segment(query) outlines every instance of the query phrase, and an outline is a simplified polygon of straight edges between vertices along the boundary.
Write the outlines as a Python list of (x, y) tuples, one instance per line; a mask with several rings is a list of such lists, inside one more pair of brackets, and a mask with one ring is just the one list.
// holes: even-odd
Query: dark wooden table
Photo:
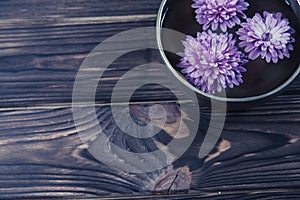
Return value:
[[(232, 113), (227, 116), (226, 123), (220, 139), (213, 151), (205, 159), (195, 159), (193, 148), (199, 149), (201, 138), (181, 159), (168, 170), (153, 173), (137, 174), (124, 173), (106, 166), (97, 160), (89, 153), (77, 134), (72, 113), (72, 94), (75, 78), (81, 64), (89, 52), (102, 41), (115, 34), (133, 28), (155, 26), (157, 12), (160, 4), (159, 0), (38, 0), (0, 0), (0, 152), (0, 198), (73, 198), (130, 199), (134, 198), (197, 199), (300, 199), (300, 77), (282, 94), (266, 104), (241, 112)], [(98, 117), (105, 115), (112, 89), (123, 73), (137, 65), (161, 60), (158, 52), (146, 49), (130, 53), (115, 61), (105, 76), (100, 78), (95, 100)], [(131, 103), (139, 105), (155, 103), (169, 104), (175, 101), (174, 96), (166, 90), (152, 86), (144, 88), (136, 94)], [(170, 176), (170, 174), (186, 169), (190, 172), (191, 182), (184, 191), (179, 191), (175, 183), (181, 181), (178, 177)], [(159, 181), (167, 181), (165, 176), (172, 180), (165, 191), (160, 191)], [(86, 121), (79, 127), (83, 129), (92, 129), (88, 114), (85, 115)], [(137, 79), (145, 73), (161, 76), (158, 72), (149, 70), (136, 75)], [(204, 125), (209, 116), (204, 113)], [(202, 132), (200, 125), (198, 136)]]

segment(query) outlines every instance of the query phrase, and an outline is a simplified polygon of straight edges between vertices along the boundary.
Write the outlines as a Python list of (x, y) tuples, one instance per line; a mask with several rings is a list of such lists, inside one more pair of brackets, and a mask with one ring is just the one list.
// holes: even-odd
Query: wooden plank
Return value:
[(236, 199), (241, 200), (253, 200), (257, 199), (264, 200), (270, 200), (295, 199), (299, 199), (300, 194), (296, 191), (289, 191), (289, 193), (283, 192), (278, 192), (280, 191), (276, 192), (264, 192), (260, 193), (258, 192), (256, 193), (238, 192), (230, 194), (231, 193), (222, 193), (200, 194), (187, 194), (183, 196), (181, 195), (162, 195), (154, 196), (134, 197), (110, 198), (100, 198), (98, 199), (105, 200), (117, 200), (115, 199), (123, 200), (140, 199), (138, 200), (159, 199), (166, 199), (179, 200), (183, 199), (192, 200), (196, 199), (205, 200), (225, 200), (223, 199), (234, 200)]
[[(90, 1), (74, 0), (76, 1), (65, 0), (61, 1), (57, 0), (49, 2), (44, 0), (39, 0), (21, 1), (18, 0), (14, 1), (0, 1), (0, 14), (0, 64), (1, 96), (1, 107), (10, 106), (27, 106), (37, 104), (62, 103), (71, 102), (73, 86), (77, 72), (82, 62), (89, 52), (97, 45), (105, 39), (113, 35), (126, 30), (141, 27), (155, 26), (156, 15), (160, 1), (146, 0), (142, 5), (139, 1), (127, 0), (121, 2), (115, 0), (111, 1), (104, 0), (100, 2), (95, 0)], [(151, 62), (158, 57), (144, 51), (130, 55), (136, 58), (134, 59), (129, 56), (115, 62), (111, 71), (107, 76), (118, 78), (120, 71), (124, 71), (129, 69), (136, 65)], [(112, 79), (106, 78), (97, 93), (99, 102), (107, 102), (114, 83)], [(100, 89), (104, 87), (104, 91)]]
[(72, 121), (72, 115), (69, 109), (40, 110), (26, 110), (20, 111), (16, 110), (1, 112), (1, 123), (0, 128), (1, 136), (1, 159), (0, 166), (1, 170), (0, 194), (1, 198), (35, 196), (51, 197), (64, 196), (74, 196), (83, 195), (87, 197), (92, 196), (108, 196), (114, 193), (119, 194), (131, 194), (140, 191), (140, 181), (133, 176), (119, 173), (104, 166), (91, 157), (82, 145)]
[[(33, 198), (54, 197), (85, 198), (94, 197), (112, 199), (171, 199), (221, 199), (299, 199), (300, 175), (299, 139), (300, 103), (300, 77), (280, 96), (265, 105), (253, 108), (243, 112), (235, 112), (228, 115), (225, 127), (219, 141), (212, 152), (202, 160), (197, 157), (210, 117), (205, 108), (201, 112), (200, 127), (195, 141), (185, 154), (168, 169), (146, 174), (131, 174), (112, 169), (96, 160), (87, 150), (87, 145), (82, 144), (75, 126), (70, 106), (72, 99), (72, 91), (75, 77), (80, 65), (88, 53), (103, 40), (122, 31), (139, 27), (154, 26), (159, 0), (146, 0), (142, 2), (134, 0), (125, 0), (121, 2), (116, 0), (55, 0), (51, 1), (45, 0), (1, 0), (0, 5), (0, 163), (0, 198), (17, 198), (22, 197)], [(123, 74), (137, 65), (161, 61), (158, 52), (150, 50), (143, 50), (130, 53), (115, 61), (100, 82), (96, 95), (97, 111), (99, 119), (107, 114), (107, 107), (100, 104), (109, 102), (112, 89)], [(154, 85), (141, 89), (132, 101), (139, 102), (147, 101), (157, 103), (174, 100), (174, 94), (163, 88)], [(83, 113), (84, 122), (79, 126), (79, 130), (87, 130), (93, 135), (95, 131), (89, 113)], [(132, 149), (142, 148), (141, 143), (132, 141), (121, 143), (119, 139), (127, 138), (123, 134), (121, 138), (116, 134), (114, 138), (118, 145)], [(135, 75), (136, 80), (141, 80), (145, 72), (165, 80), (161, 73), (150, 69), (146, 72), (142, 71)], [(160, 142), (168, 142), (171, 138), (163, 135)], [(180, 171), (192, 173), (187, 176), (177, 176)], [(190, 186), (184, 181), (191, 178)], [(132, 38), (134, 42), (139, 42), (139, 38)], [(152, 144), (144, 144), (150, 148), (154, 148)], [(191, 123), (198, 123), (191, 120), (187, 120)]]
[(0, 18), (3, 19), (47, 19), (51, 19), (66, 17), (66, 18), (79, 17), (109, 16), (117, 16), (129, 14), (153, 14), (153, 12), (156, 12), (157, 6), (161, 2), (158, 0), (146, 0), (142, 3), (138, 1), (134, 0), (122, 0), (122, 2), (115, 0), (101, 0), (101, 2), (97, 0), (91, 0), (87, 1), (81, 0), (55, 0), (51, 1), (45, 0), (30, 0), (26, 1), (18, 0), (1, 0), (1, 11)]
[[(72, 100), (72, 91), (76, 75), (83, 60), (92, 49), (102, 41), (111, 36), (125, 30), (141, 27), (155, 26), (156, 15), (160, 2), (159, 0), (148, 0), (141, 2), (133, 0), (125, 0), (120, 4), (118, 0), (102, 1), (92, 0), (87, 2), (82, 0), (65, 0), (61, 1), (55, 0), (50, 2), (46, 0), (32, 0), (26, 1), (17, 0), (13, 1), (0, 1), (0, 8), (0, 103), (0, 107), (45, 106), (52, 104), (70, 104)], [(160, 54), (156, 51), (145, 50), (130, 53), (115, 61), (104, 77), (100, 79), (96, 95), (96, 103), (105, 103), (110, 101), (111, 92), (123, 73), (138, 65), (153, 62), (160, 62)], [(161, 87), (147, 88), (136, 97), (134, 101), (169, 101), (175, 99), (173, 94)], [(136, 74), (135, 78), (138, 83), (145, 73), (150, 74), (164, 81), (166, 77), (157, 71), (150, 69), (146, 72), (142, 71)], [(299, 94), (300, 84), (300, 77), (287, 92), (289, 96)], [(181, 92), (176, 91), (179, 96), (184, 97)], [(138, 42), (138, 38), (133, 38), (133, 42)], [(155, 40), (154, 36), (148, 40)], [(298, 98), (297, 95), (291, 98)], [(124, 91), (129, 88), (124, 87)]]
[[(176, 191), (177, 185), (169, 185), (175, 191), (158, 191), (164, 187), (157, 185), (160, 181), (167, 181), (171, 174), (185, 166), (191, 173), (190, 195), (190, 200), (197, 196), (209, 199), (238, 199), (250, 199), (254, 198), (271, 199), (276, 196), (281, 197), (299, 197), (300, 177), (299, 178), (300, 168), (300, 137), (299, 128), (300, 114), (299, 109), (293, 109), (283, 104), (279, 105), (273, 102), (266, 105), (277, 109), (268, 109), (268, 113), (261, 107), (244, 112), (230, 114), (220, 140), (213, 151), (203, 159), (196, 158), (210, 118), (208, 113), (203, 111), (200, 123), (200, 127), (195, 141), (185, 154), (168, 169), (146, 174), (131, 174), (118, 171), (104, 165), (95, 159), (86, 149), (87, 145), (83, 145), (77, 133), (70, 108), (66, 107), (47, 109), (5, 109), (0, 112), (0, 173), (1, 177), (0, 186), (0, 194), (1, 198), (32, 197), (99, 197), (136, 196), (160, 193), (157, 197), (164, 197), (168, 192), (175, 193), (174, 199), (180, 198), (181, 191)], [(78, 130), (88, 130), (93, 134), (95, 124), (91, 122), (90, 112), (82, 114), (83, 121)], [(106, 115), (109, 106), (100, 106), (96, 108), (99, 119), (111, 119)], [(116, 143), (123, 146), (136, 149), (142, 143)], [(295, 108), (299, 107), (300, 102), (294, 103)], [(179, 183), (181, 179), (173, 179)], [(213, 197), (204, 197), (209, 194)], [(108, 131), (114, 135), (114, 131)], [(125, 134), (121, 137), (126, 139)], [(151, 188), (155, 190), (151, 192)]]

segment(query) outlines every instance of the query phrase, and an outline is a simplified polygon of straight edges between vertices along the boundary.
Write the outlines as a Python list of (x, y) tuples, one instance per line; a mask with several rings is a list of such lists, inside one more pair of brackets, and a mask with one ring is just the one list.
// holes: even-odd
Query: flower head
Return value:
[(245, 52), (249, 52), (249, 59), (254, 60), (260, 56), (268, 62), (273, 61), (273, 63), (277, 63), (279, 59), (289, 58), (290, 56), (289, 50), (291, 51), (294, 49), (292, 43), (296, 41), (292, 36), (294, 29), (289, 26), (289, 22), (287, 18), (282, 19), (282, 14), (280, 13), (273, 14), (265, 11), (262, 16), (258, 13), (251, 19), (247, 19), (247, 22), (241, 24), (242, 28), (240, 28), (237, 32), (241, 41), (239, 44), (240, 47), (245, 47)]
[(191, 6), (196, 9), (195, 14), (196, 12), (196, 19), (199, 24), (203, 24), (203, 29), (206, 30), (211, 26), (212, 30), (216, 30), (219, 25), (223, 32), (226, 32), (227, 27), (231, 28), (235, 26), (236, 24), (240, 24), (241, 22), (240, 18), (246, 18), (246, 15), (242, 12), (250, 5), (244, 0), (193, 0), (194, 2)]
[(228, 33), (224, 34), (223, 33), (219, 34), (213, 33), (209, 30), (208, 32), (197, 33), (197, 37), (187, 36), (186, 40), (182, 42), (185, 48), (184, 53), (178, 53), (178, 55), (182, 57), (177, 67), (183, 68), (181, 72), (184, 74), (189, 82), (199, 89), (210, 94), (214, 94), (216, 90), (220, 92), (224, 88), (230, 87), (231, 88), (243, 82), (241, 73), (247, 71), (242, 65), (248, 62), (244, 57), (244, 54), (235, 46), (236, 40), (233, 39), (233, 35)]

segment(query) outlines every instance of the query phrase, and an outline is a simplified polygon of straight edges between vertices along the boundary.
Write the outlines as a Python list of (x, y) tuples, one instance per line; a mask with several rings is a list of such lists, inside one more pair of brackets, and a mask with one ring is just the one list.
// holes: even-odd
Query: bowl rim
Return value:
[(165, 11), (166, 6), (169, 0), (162, 0), (162, 2), (159, 8), (159, 9), (156, 21), (156, 39), (158, 47), (158, 48), (163, 59), (168, 68), (177, 79), (186, 86), (191, 89), (198, 94), (199, 94), (210, 99), (221, 101), (232, 102), (248, 102), (260, 100), (270, 97), (278, 93), (284, 89), (291, 83), (292, 83), (299, 74), (300, 72), (300, 63), (298, 67), (289, 79), (282, 84), (276, 88), (266, 93), (260, 95), (240, 98), (236, 98), (226, 97), (226, 91), (225, 93), (225, 97), (222, 97), (209, 94), (202, 91), (193, 86), (177, 71), (175, 69), (171, 64), (168, 59), (165, 53), (163, 48), (161, 34), (162, 36), (162, 23), (164, 20), (166, 12)]

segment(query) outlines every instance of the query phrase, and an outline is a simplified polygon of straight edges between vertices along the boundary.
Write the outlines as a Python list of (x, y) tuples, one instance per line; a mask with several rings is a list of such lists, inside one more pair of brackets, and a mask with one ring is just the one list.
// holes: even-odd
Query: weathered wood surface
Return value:
[[(73, 1), (68, 0), (60, 1), (33, 0), (24, 2), (20, 0), (10, 1), (2, 0), (0, 10), (0, 71), (1, 107), (14, 106), (28, 106), (52, 103), (67, 103), (71, 102), (73, 86), (76, 74), (82, 62), (88, 53), (102, 41), (111, 36), (125, 30), (133, 28), (154, 26), (160, 1), (144, 1), (140, 3), (132, 0), (118, 1), (83, 1), (79, 0)], [(112, 67), (116, 69), (108, 72), (107, 77), (102, 79), (103, 87), (98, 88), (96, 100), (103, 103), (109, 101), (111, 91), (120, 74), (121, 70), (125, 71), (137, 65), (158, 61), (160, 56), (152, 52), (145, 53), (145, 51), (134, 53), (116, 61)], [(139, 101), (160, 100), (175, 99), (169, 95), (156, 95), (153, 91), (140, 96)], [(290, 90), (300, 88), (299, 78)], [(135, 77), (138, 81), (139, 74)], [(150, 93), (152, 99), (148, 98)]]
[[(267, 104), (242, 112), (233, 113), (228, 116), (221, 139), (212, 153), (204, 159), (197, 159), (196, 154), (201, 144), (202, 134), (209, 116), (204, 113), (204, 123), (199, 130), (198, 140), (178, 163), (174, 165), (174, 169), (187, 165), (191, 172), (191, 187), (188, 194), (153, 194), (148, 190), (152, 183), (169, 172), (164, 171), (153, 174), (129, 174), (114, 170), (100, 163), (86, 150), (86, 146), (80, 140), (74, 123), (70, 105), (72, 101), (72, 91), (75, 77), (81, 63), (87, 54), (103, 40), (115, 34), (128, 29), (155, 25), (156, 15), (160, 0), (124, 0), (120, 1), (114, 0), (52, 0), (1, 0), (0, 5), (0, 156), (0, 198), (32, 197), (58, 197), (83, 198), (94, 197), (111, 199), (124, 196), (148, 199), (153, 198), (178, 199), (300, 199), (300, 193), (300, 122), (300, 81), (299, 77), (284, 93)], [(102, 87), (98, 87), (96, 102), (101, 105), (96, 110), (102, 110), (101, 103), (109, 102), (111, 91), (121, 74), (134, 66), (160, 60), (157, 52), (145, 50), (130, 53), (115, 62), (105, 78), (101, 80)], [(164, 89), (148, 88), (140, 92), (135, 100), (140, 102), (147, 101), (161, 102), (174, 100), (174, 96)], [(89, 117), (85, 115), (86, 121), (80, 128), (92, 130)], [(153, 75), (162, 76), (156, 72), (150, 71)], [(222, 146), (222, 141), (228, 145)]]
[[(87, 146), (82, 144), (76, 131), (70, 108), (54, 108), (52, 109), (38, 109), (8, 110), (0, 112), (1, 152), (1, 172), (0, 193), (1, 197), (18, 197), (25, 196), (29, 197), (84, 196), (99, 197), (120, 196), (148, 194), (147, 189), (152, 180), (157, 180), (167, 172), (149, 175), (143, 174), (135, 175), (123, 173), (105, 166), (91, 156), (86, 149)], [(201, 142), (196, 142), (182, 159), (176, 167), (190, 166), (192, 180), (191, 185), (190, 195), (212, 195), (220, 192), (232, 197), (247, 194), (251, 196), (270, 198), (278, 193), (283, 197), (290, 197), (299, 195), (300, 180), (299, 173), (300, 159), (299, 155), (300, 141), (299, 129), (300, 113), (293, 108), (288, 108), (284, 105), (280, 106), (273, 102), (262, 107), (243, 113), (234, 114), (229, 117), (221, 138), (229, 144), (225, 149), (215, 149), (209, 156), (202, 160), (196, 158), (196, 153), (193, 149), (198, 148)], [(86, 120), (84, 124), (80, 124), (80, 129), (93, 129), (88, 117), (83, 116)], [(98, 115), (105, 113), (98, 111)], [(199, 166), (193, 169), (194, 164)], [(264, 111), (268, 107), (269, 112)], [(266, 195), (269, 191), (271, 196)]]
[[(1, 107), (14, 106), (28, 106), (52, 103), (71, 103), (72, 91), (77, 72), (81, 64), (90, 51), (104, 40), (113, 35), (129, 29), (141, 27), (154, 27), (158, 8), (160, 1), (147, 1), (139, 2), (130, 0), (122, 1), (86, 1), (50, 1), (41, 0), (25, 1), (1, 1), (0, 32), (0, 71)], [(106, 78), (100, 79), (103, 87), (99, 87), (96, 97), (97, 102), (105, 102), (109, 101), (111, 91), (119, 76), (121, 71), (125, 71), (135, 66), (160, 60), (159, 56), (153, 56), (154, 52), (134, 52), (130, 55), (125, 56), (115, 62), (111, 67), (115, 69), (108, 72)], [(150, 91), (152, 99), (148, 98), (146, 93), (139, 100), (161, 100), (162, 96)], [(165, 99), (173, 99), (168, 94)], [(138, 81), (139, 74), (136, 77)]]

